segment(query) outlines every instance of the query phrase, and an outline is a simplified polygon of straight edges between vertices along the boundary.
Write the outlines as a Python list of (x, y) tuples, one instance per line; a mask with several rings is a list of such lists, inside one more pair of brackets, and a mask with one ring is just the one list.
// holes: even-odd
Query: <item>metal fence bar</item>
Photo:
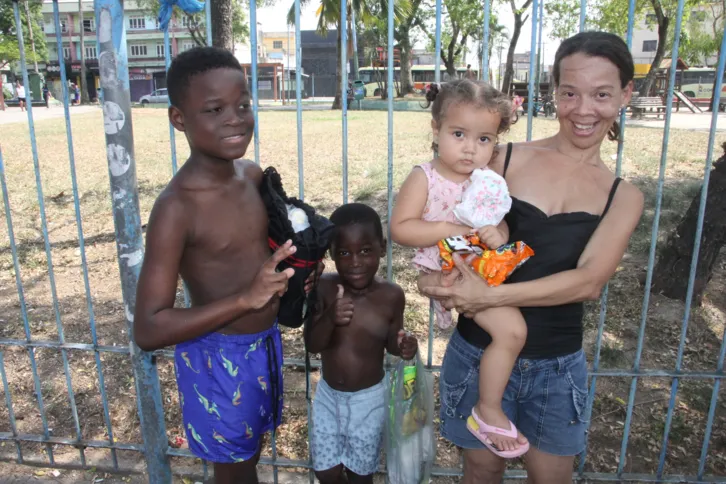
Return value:
[[(720, 87), (714, 91), (713, 110), (708, 142), (697, 222), (685, 303), (684, 313), (675, 369), (676, 373), (681, 370), (689, 320), (701, 243), (709, 185), (718, 119), (719, 105), (721, 91)], [(670, 397), (657, 471), (657, 476), (661, 477), (664, 469), (669, 436), (679, 383), (679, 378), (675, 377), (672, 382)], [(676, 25), (675, 38), (670, 76), (670, 83), (669, 96), (672, 104), (672, 92), (675, 82), (678, 41), (680, 34), (681, 16)], [(726, 45), (726, 36), (723, 36), (721, 52), (719, 63), (716, 73), (717, 79), (723, 79), (725, 57), (726, 51), (722, 45)]]
[(342, 119), (342, 181), (343, 201), (344, 205), (348, 203), (348, 154), (347, 137), (348, 133), (347, 104), (347, 88), (348, 84), (347, 53), (347, 0), (340, 0), (340, 39), (341, 83), (341, 95)]
[[(175, 129), (169, 121), (169, 134), (171, 155), (172, 171), (172, 175), (175, 175), (178, 169), (175, 139)], [(171, 65), (171, 49), (168, 29), (164, 29), (164, 46), (165, 68), (168, 76), (168, 71)], [(171, 106), (171, 101), (169, 98), (166, 105)]]
[(296, 115), (297, 125), (297, 143), (299, 199), (304, 201), (304, 169), (303, 146), (303, 140), (302, 101), (302, 71), (301, 58), (302, 54), (301, 41), (301, 32), (300, 23), (301, 11), (300, 0), (295, 0), (294, 9), (295, 7), (295, 46), (296, 68), (296, 93), (297, 111)]
[[(599, 368), (602, 343), (607, 312), (607, 308), (609, 289), (609, 283), (604, 287), (600, 302), (600, 310), (592, 369), (592, 373), (597, 373)], [(626, 108), (621, 108), (619, 119), (619, 132), (616, 167), (615, 173), (617, 177), (621, 177), (625, 130), (625, 124)], [(588, 392), (587, 409), (587, 423), (586, 442), (589, 442), (589, 430), (591, 426), (592, 411), (596, 392), (597, 375), (593, 375), (591, 379)], [(630, 0), (628, 8), (628, 20), (626, 36), (626, 43), (629, 49), (631, 48), (633, 35), (635, 11), (635, 0)], [(587, 453), (587, 445), (579, 457), (578, 473), (583, 476)]]
[(436, 0), (435, 15), (436, 20), (435, 21), (436, 24), (435, 29), (435, 82), (437, 83), (441, 82), (440, 63), (441, 65), (441, 26), (442, 4), (442, 0)]
[[(535, 95), (534, 85), (535, 77), (533, 74), (535, 71), (535, 55), (537, 44), (537, 27), (538, 25), (536, 15), (538, 8), (539, 2), (545, 0), (533, 0), (532, 7), (533, 14), (531, 18), (532, 27), (530, 48), (528, 93), (527, 108), (527, 131), (526, 140), (528, 141), (532, 140), (533, 117), (535, 101), (539, 96), (539, 86), (537, 86), (537, 92)], [(505, 92), (509, 91), (505, 88)]]
[[(35, 135), (35, 130), (32, 112), (32, 92), (30, 88), (29, 78), (27, 70), (24, 46), (23, 31), (17, 0), (13, 0), (13, 9), (20, 60), (20, 66), (24, 85), (27, 89), (27, 97), (31, 101), (26, 103), (26, 107), (36, 185), (36, 192), (38, 200), (42, 232), (47, 261), (54, 313), (56, 317), (56, 322), (59, 323), (59, 313), (51, 253), (48, 235), (47, 225), (40, 173), (39, 160)], [(37, 372), (37, 367), (33, 351), (29, 351), (29, 355), (36, 388), (36, 398), (41, 416), (45, 436), (49, 436), (49, 430), (43, 402), (41, 385)], [(29, 342), (32, 338), (26, 314), (24, 321), (26, 338)], [(48, 445), (46, 449), (50, 463), (54, 464), (53, 449)], [(16, 268), (17, 275), (19, 278), (19, 268)]]
[(171, 469), (165, 454), (168, 443), (166, 434), (160, 386), (155, 364), (152, 360), (152, 353), (141, 351), (133, 342), (133, 318), (136, 301), (136, 288), (144, 250), (140, 216), (129, 90), (128, 64), (124, 23), (124, 9), (122, 0), (95, 0), (95, 10), (99, 51), (98, 59), (105, 104), (115, 106), (113, 111), (123, 113), (123, 124), (110, 115), (112, 110), (104, 110), (105, 137), (121, 285), (126, 320), (130, 338), (129, 348), (133, 367), (136, 396), (144, 444), (147, 469), (150, 481), (156, 483), (171, 483)]
[[(701, 479), (705, 471), (705, 462), (707, 457), (715, 412), (718, 401), (721, 380), (717, 379), (714, 384), (707, 420), (703, 444), (699, 460), (698, 474), (698, 478)], [(709, 142), (707, 156), (711, 158), (714, 147), (715, 135), (718, 119), (719, 112), (718, 108), (720, 103), (721, 95), (721, 90), (714, 91), (714, 97), (712, 105), (712, 118), (709, 136)], [(722, 38), (718, 66), (716, 70), (718, 76), (723, 77), (726, 64), (726, 34)], [(717, 372), (723, 372), (724, 362), (724, 358), (726, 355), (726, 331), (722, 340), (721, 349), (717, 365)], [(709, 177), (710, 175), (710, 160), (706, 161), (706, 170)], [(704, 187), (708, 186), (707, 180), (704, 180)]]
[(489, 71), (489, 48), (490, 26), (490, 20), (491, 0), (484, 0), (484, 15), (483, 24), (482, 47), (482, 54), (480, 70), (480, 79), (484, 82), (489, 83), (488, 75)]
[[(205, 18), (206, 38), (207, 46), (212, 46), (213, 44), (212, 26), (211, 11), (211, 0), (205, 0)], [(251, 26), (256, 30), (256, 23), (251, 22)]]
[[(255, 163), (260, 164), (259, 128), (258, 125), (259, 100), (258, 87), (258, 52), (257, 9), (256, 0), (249, 0), (250, 10), (250, 34), (251, 56), (251, 75), (252, 81), (251, 85), (252, 91), (252, 105), (254, 124), (253, 132), (254, 136), (254, 154)], [(211, 0), (207, 0), (208, 4)]]
[[(13, 409), (11, 392), (8, 383), (4, 363), (3, 351), (0, 349), (0, 378), (2, 379), (3, 389), (5, 396), (5, 401), (8, 412), (9, 422), (13, 437), (17, 437), (18, 433), (17, 431), (15, 417)], [(20, 445), (20, 441), (16, 440), (15, 442), (16, 450), (16, 462), (19, 464), (24, 464), (23, 460), (22, 449)]]
[(579, 28), (579, 32), (585, 32), (586, 20), (587, 0), (580, 0), (580, 7)]
[(386, 271), (388, 282), (393, 280), (392, 262), (392, 241), (390, 220), (392, 215), (393, 203), (393, 151), (394, 147), (393, 138), (393, 108), (394, 86), (394, 64), (393, 59), (394, 47), (394, 0), (388, 0), (387, 3), (387, 106), (387, 119), (388, 123), (387, 142), (387, 223), (387, 241), (386, 254), (387, 266)]
[[(109, 439), (108, 443), (113, 445), (113, 430), (111, 422), (100, 355), (95, 349), (97, 345), (97, 336), (95, 315), (90, 287), (84, 237), (75, 163), (75, 157), (70, 116), (67, 77), (64, 63), (59, 63), (62, 93), (63, 95), (65, 124), (68, 148), (74, 207), (84, 284), (92, 341), (94, 348), (94, 357), (103, 409), (104, 422)], [(58, 0), (53, 1), (55, 35), (56, 39), (57, 52), (62, 52), (61, 26), (60, 28)], [(111, 449), (111, 456), (114, 468), (118, 470), (118, 459), (115, 449)], [(78, 441), (82, 440), (82, 436), (78, 425), (77, 429)], [(65, 344), (64, 338), (59, 338), (59, 344)], [(67, 372), (68, 385), (70, 389), (70, 378)], [(82, 459), (82, 465), (85, 465), (85, 459)], [(65, 357), (65, 349), (61, 350)]]
[[(640, 366), (640, 361), (642, 354), (646, 323), (647, 319), (656, 251), (666, 165), (667, 165), (667, 158), (674, 88), (675, 84), (675, 68), (672, 67), (669, 87), (667, 91), (665, 123), (662, 145), (661, 156), (651, 242), (645, 286), (638, 343), (633, 369), (638, 370)], [(637, 377), (632, 380), (630, 390), (623, 436), (618, 465), (618, 475), (622, 474), (625, 465), (627, 448), (638, 380)], [(684, 4), (684, 0), (679, 0), (678, 3), (674, 42), (672, 52), (672, 60), (674, 67), (678, 58), (678, 52)], [(673, 409), (669, 408), (669, 412)]]

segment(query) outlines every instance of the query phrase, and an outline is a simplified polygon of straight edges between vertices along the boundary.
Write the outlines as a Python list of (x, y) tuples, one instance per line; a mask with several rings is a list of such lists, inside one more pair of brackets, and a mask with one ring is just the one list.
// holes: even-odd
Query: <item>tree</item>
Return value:
[[(711, 278), (722, 248), (726, 243), (726, 143), (723, 143), (724, 155), (716, 162), (710, 176), (701, 243), (697, 264), (696, 276), (693, 294), (693, 300), (696, 305), (700, 304), (705, 290)], [(694, 197), (691, 204), (675, 230), (669, 236), (665, 245), (660, 251), (653, 275), (653, 290), (673, 299), (685, 300), (694, 245), (694, 241), (701, 195), (700, 191)]]
[[(456, 65), (459, 61), (469, 39), (480, 37), (483, 23), (483, 6), (480, 0), (444, 0), (444, 6), (447, 22), (442, 19), (441, 44), (441, 59), (449, 76), (453, 77), (457, 76)], [(435, 4), (428, 3), (417, 23), (421, 30), (429, 37), (432, 49), (435, 42), (434, 28), (435, 16)]]
[[(511, 8), (514, 18), (514, 28), (510, 40), (507, 56), (505, 71), (502, 83), (502, 90), (506, 93), (510, 92), (514, 74), (513, 66), (515, 49), (521, 32), (522, 27), (529, 17), (529, 15), (525, 15), (533, 0), (526, 0), (521, 7), (517, 7), (514, 0), (509, 0), (509, 4)], [(532, 51), (529, 55), (535, 55)]]
[[(13, 8), (13, 0), (0, 0), (0, 69), (5, 69), (12, 63), (17, 62), (20, 58)], [(42, 0), (28, 0), (28, 9), (20, 9), (20, 14), (24, 40), (29, 38), (28, 24), (36, 38), (45, 38), (41, 26), (43, 21), (42, 16)], [(27, 62), (44, 62), (48, 56), (46, 42), (39, 42), (34, 51), (25, 52)]]
[(400, 62), (401, 66), (400, 73), (400, 97), (414, 92), (414, 86), (411, 71), (411, 67), (413, 44), (411, 41), (411, 33), (416, 24), (417, 19), (419, 15), (419, 8), (424, 0), (412, 0), (410, 4), (410, 9), (397, 26), (394, 32), (394, 37), (400, 49)]
[[(230, 0), (231, 15), (220, 21), (214, 18), (214, 2), (212, 2), (212, 45), (233, 51), (235, 42), (246, 42), (249, 38), (249, 29), (246, 9), (250, 8), (247, 0)], [(206, 46), (206, 24), (204, 11), (193, 14), (187, 13), (175, 6), (173, 16), (177, 19), (186, 18), (186, 28), (190, 34), (196, 46)], [(159, 12), (159, 0), (137, 0), (137, 4), (147, 13), (156, 17)], [(257, 1), (257, 7), (273, 5), (274, 0)], [(220, 22), (224, 24), (223, 33), (220, 29), (216, 30), (219, 36), (215, 36), (215, 24)], [(226, 18), (232, 18), (231, 22), (227, 22)], [(225, 4), (222, 9), (228, 8)]]
[[(508, 29), (503, 25), (498, 23), (498, 19), (496, 15), (492, 14), (490, 17), (488, 48), (488, 58), (491, 62), (493, 50), (495, 47), (509, 40)], [(482, 69), (482, 79), (493, 85), (493, 73), (491, 68), (487, 68), (489, 72), (488, 79), (484, 79)], [(477, 54), (479, 59), (482, 59), (483, 39), (479, 39), (480, 42)], [(483, 32), (481, 32), (481, 33), (483, 37)]]

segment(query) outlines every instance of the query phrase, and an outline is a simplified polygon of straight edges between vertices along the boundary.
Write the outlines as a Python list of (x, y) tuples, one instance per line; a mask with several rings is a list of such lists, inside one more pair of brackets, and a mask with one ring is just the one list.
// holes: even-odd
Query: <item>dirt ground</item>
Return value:
[[(0, 134), (29, 332), (34, 340), (59, 341), (59, 321), (66, 341), (120, 348), (129, 343), (123, 314), (101, 113), (97, 111), (73, 114), (74, 147), (91, 299), (86, 298), (63, 119), (51, 118), (36, 122), (43, 194), (58, 304), (53, 303), (27, 127), (20, 123), (5, 125)], [(32, 351), (38, 377), (34, 378), (29, 351), (16, 345), (0, 346), (0, 361), (5, 365), (18, 433), (43, 434), (44, 427), (34, 391), (39, 387), (49, 433), (56, 437), (108, 440), (110, 432), (116, 442), (141, 444), (133, 377), (127, 353), (102, 352), (97, 360), (93, 352), (39, 348)], [(643, 313), (643, 275), (647, 266), (655, 202), (662, 133), (655, 128), (627, 127), (622, 174), (646, 193), (646, 213), (610, 286), (600, 357), (601, 370), (632, 370)], [(597, 377), (585, 471), (610, 473), (617, 469), (631, 387), (634, 391), (632, 421), (624, 466), (625, 472), (652, 474), (657, 468), (672, 383), (670, 378)], [(340, 112), (316, 111), (303, 113), (305, 199), (326, 216), (342, 201)], [(387, 213), (386, 112), (350, 112), (348, 145), (349, 199), (363, 201)], [(678, 387), (664, 470), (665, 474), (696, 475), (714, 383), (712, 379), (683, 378)], [(658, 243), (662, 243), (700, 188), (708, 133), (675, 130), (671, 132)], [(714, 371), (724, 335), (726, 303), (726, 260), (720, 259), (702, 306), (691, 309), (683, 363), (683, 371)], [(172, 175), (169, 151), (169, 133), (164, 110), (134, 110), (134, 127), (141, 216), (145, 224), (154, 199)], [(684, 311), (682, 303), (653, 294), (646, 310), (641, 369), (671, 369), (675, 366)], [(260, 142), (262, 166), (276, 165), (289, 192), (295, 193), (298, 182), (295, 112), (260, 113)], [(286, 368), (284, 423), (279, 433), (278, 452), (281, 457), (308, 460), (305, 374), (300, 369)], [(394, 116), (394, 188), (399, 186), (413, 165), (430, 157), (430, 121), (427, 114), (402, 112)], [(0, 338), (22, 340), (26, 338), (6, 225), (0, 223)], [(425, 354), (428, 343), (428, 302), (415, 291), (415, 275), (410, 267), (411, 250), (394, 247), (392, 264), (396, 281), (407, 293), (406, 325), (418, 338)], [(165, 409), (166, 429), (171, 444), (184, 447), (172, 361), (162, 355), (156, 359)], [(706, 466), (706, 475), (726, 476), (726, 398), (720, 389)], [(42, 479), (58, 482), (123, 482), (124, 477), (101, 477), (92, 471), (61, 471), (58, 477), (49, 470), (3, 464), (0, 475), (26, 471), (24, 483)], [(585, 320), (586, 350), (591, 363), (595, 354), (600, 304), (590, 303)], [(436, 465), (460, 470), (461, 451), (439, 438)], [(287, 358), (303, 358), (300, 330), (285, 330), (283, 337)], [(434, 329), (432, 363), (439, 366), (450, 332)], [(71, 447), (53, 444), (50, 448), (58, 462), (80, 463), (79, 451)], [(110, 466), (109, 450), (86, 450), (87, 466)], [(33, 443), (20, 444), (25, 458), (46, 459), (47, 448)], [(534, 138), (555, 133), (556, 121), (535, 119)], [(138, 452), (117, 451), (122, 465), (143, 470)], [(173, 458), (173, 468), (201, 474), (201, 462)], [(16, 446), (11, 442), (0, 443), (0, 460), (15, 460)], [(519, 121), (505, 139), (524, 140), (527, 120)], [(0, 404), (0, 432), (11, 432), (8, 408)], [(183, 136), (176, 136), (180, 163), (189, 152)], [(603, 157), (614, 165), (615, 143), (603, 147)], [(68, 380), (73, 390), (78, 419), (72, 415)], [(99, 369), (104, 378), (105, 406), (100, 393)], [(726, 141), (726, 134), (720, 133), (716, 145)], [(433, 482), (454, 482), (451, 478), (437, 478)], [(178, 303), (184, 303), (180, 289)]]

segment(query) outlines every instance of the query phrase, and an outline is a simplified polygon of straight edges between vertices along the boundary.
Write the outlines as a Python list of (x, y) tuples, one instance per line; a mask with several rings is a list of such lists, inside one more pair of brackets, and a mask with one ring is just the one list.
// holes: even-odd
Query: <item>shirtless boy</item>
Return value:
[[(292, 269), (276, 272), (276, 265), (296, 251), (289, 241), (271, 255), (268, 246), (268, 217), (259, 193), (262, 171), (252, 162), (240, 161), (252, 138), (254, 121), (250, 107), (250, 95), (242, 68), (231, 53), (214, 47), (195, 48), (176, 56), (168, 72), (169, 118), (176, 129), (185, 133), (192, 154), (155, 201), (148, 225), (146, 253), (138, 285), (133, 338), (141, 349), (149, 351), (176, 344), (175, 363), (181, 410), (190, 450), (198, 457), (214, 463), (215, 483), (258, 483), (256, 472), (262, 435), (280, 424), (282, 402), (282, 350), (279, 330), (275, 322), (280, 296), (285, 293)], [(187, 285), (192, 301), (192, 308), (173, 308), (179, 274)]]
[(384, 351), (412, 360), (417, 350), (417, 340), (403, 331), (405, 296), (402, 288), (375, 276), (385, 247), (380, 218), (374, 209), (362, 204), (352, 203), (338, 208), (329, 219), (337, 226), (330, 251), (338, 272), (322, 275), (318, 288), (319, 300), (317, 312), (305, 332), (308, 352), (322, 354), (322, 377), (317, 386), (313, 407), (311, 447), (314, 471), (321, 484), (372, 483), (372, 476), (377, 471), (387, 407), (384, 382)]

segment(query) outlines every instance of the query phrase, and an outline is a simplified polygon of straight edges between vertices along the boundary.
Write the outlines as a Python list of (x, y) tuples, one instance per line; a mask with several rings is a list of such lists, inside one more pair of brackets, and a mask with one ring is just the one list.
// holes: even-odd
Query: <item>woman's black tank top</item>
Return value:
[[(505, 218), (508, 223), (511, 241), (523, 241), (532, 247), (536, 254), (512, 274), (506, 282), (513, 283), (533, 280), (576, 268), (578, 261), (590, 238), (609, 209), (621, 178), (616, 178), (610, 191), (604, 211), (600, 216), (584, 212), (561, 213), (548, 216), (534, 205), (512, 197), (512, 208)], [(532, 359), (552, 358), (573, 353), (581, 349), (583, 333), (583, 302), (547, 307), (524, 307), (520, 308), (527, 325), (528, 331), (526, 342), (520, 357)], [(491, 337), (471, 319), (461, 315), (456, 328), (467, 342), (482, 349), (489, 345)], [(506, 177), (513, 145), (509, 142), (502, 176)]]

